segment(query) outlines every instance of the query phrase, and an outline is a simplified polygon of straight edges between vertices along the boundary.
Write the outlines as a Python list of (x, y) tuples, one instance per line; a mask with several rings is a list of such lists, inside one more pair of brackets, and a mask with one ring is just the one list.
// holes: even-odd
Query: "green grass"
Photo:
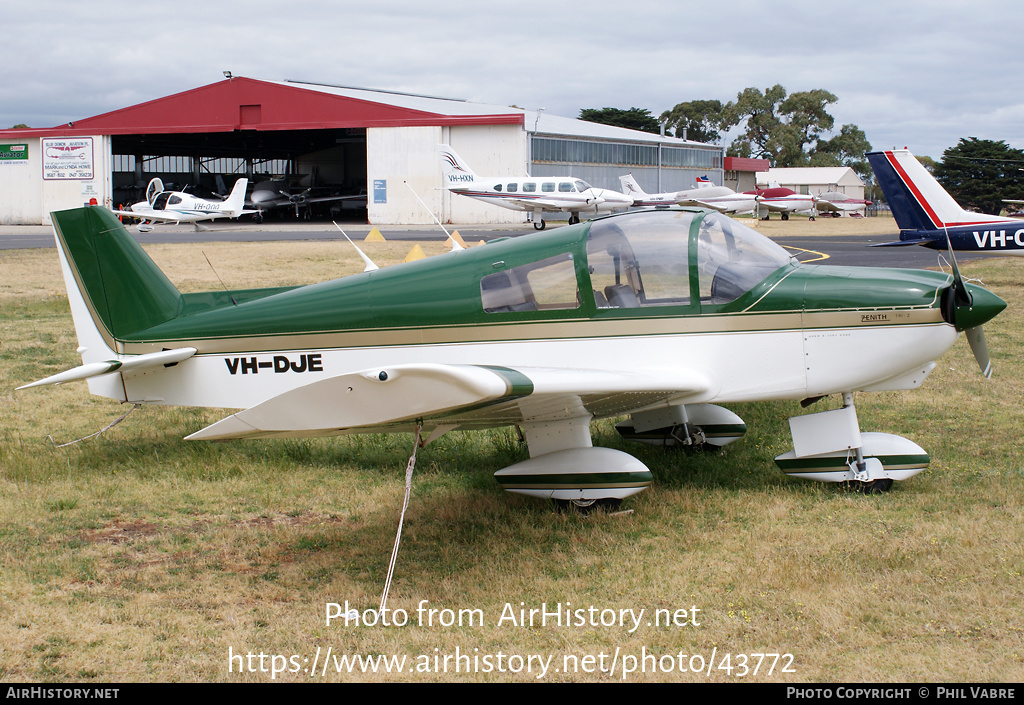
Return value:
[[(796, 672), (754, 678), (782, 682), (879, 681), (1019, 681), (1024, 679), (1024, 622), (1019, 608), (1024, 568), (1024, 450), (1020, 441), (1024, 392), (1024, 262), (1003, 260), (964, 265), (1011, 305), (985, 329), (996, 370), (991, 382), (982, 379), (964, 340), (946, 355), (921, 390), (856, 396), (862, 429), (894, 432), (912, 439), (932, 454), (932, 467), (883, 496), (863, 496), (779, 474), (771, 459), (790, 448), (786, 418), (804, 411), (794, 402), (731, 405), (748, 425), (748, 435), (722, 452), (691, 455), (622, 442), (607, 419), (594, 423), (594, 443), (631, 451), (653, 470), (655, 486), (625, 503), (632, 515), (586, 517), (558, 514), (544, 501), (503, 493), (492, 472), (528, 456), (510, 431), (451, 433), (420, 451), (389, 606), (414, 614), (422, 599), (437, 609), (482, 611), (483, 626), (348, 627), (323, 620), (327, 603), (348, 601), (362, 611), (378, 604), (393, 543), (412, 438), (406, 435), (218, 443), (185, 443), (181, 438), (222, 416), (212, 410), (143, 408), (99, 438), (57, 450), (46, 437), (67, 441), (94, 432), (126, 410), (115, 403), (90, 397), (83, 383), (13, 393), (15, 386), (76, 365), (76, 343), (56, 269), (33, 262), (24, 290), (0, 291), (0, 402), (5, 410), (0, 443), (0, 678), (7, 681), (264, 681), (270, 673), (228, 673), (228, 650), (312, 658), (315, 651), (413, 656), (455, 652), (550, 655), (621, 654), (793, 653)], [(519, 602), (619, 609), (700, 609), (700, 626), (623, 628), (599, 626), (523, 627), (496, 624), (507, 603), (518, 610)], [(530, 673), (349, 675), (329, 672), (325, 677), (285, 672), (277, 680), (382, 681), (534, 681)], [(632, 674), (628, 681), (740, 681), (717, 667), (711, 676), (687, 673)], [(621, 674), (549, 672), (548, 681), (612, 681)], [(0, 268), (17, 265), (18, 253), (4, 253)], [(839, 406), (835, 398), (821, 401), (812, 411)]]

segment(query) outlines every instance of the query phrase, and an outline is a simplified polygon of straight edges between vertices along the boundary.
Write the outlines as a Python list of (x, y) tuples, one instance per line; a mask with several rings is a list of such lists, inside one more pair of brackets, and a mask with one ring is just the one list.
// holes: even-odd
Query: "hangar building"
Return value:
[(723, 151), (721, 147), (550, 115), (545, 112), (382, 91), (296, 82), (231, 77), (213, 84), (51, 128), (0, 130), (0, 224), (49, 224), (49, 212), (95, 201), (114, 206), (140, 200), (149, 179), (155, 176), (178, 185), (197, 184), (216, 190), (218, 175), (229, 186), (236, 177), (248, 176), (251, 182), (284, 175), (304, 175), (300, 187), (329, 185), (338, 192), (367, 195), (366, 218), (372, 224), (427, 224), (433, 222), (417, 195), (444, 221), (459, 223), (523, 223), (526, 215), (444, 192), (436, 144), (449, 143), (479, 176), (572, 175), (599, 187), (619, 189), (618, 177), (629, 171), (650, 193), (691, 188), (697, 176), (706, 175), (717, 185), (723, 182)]

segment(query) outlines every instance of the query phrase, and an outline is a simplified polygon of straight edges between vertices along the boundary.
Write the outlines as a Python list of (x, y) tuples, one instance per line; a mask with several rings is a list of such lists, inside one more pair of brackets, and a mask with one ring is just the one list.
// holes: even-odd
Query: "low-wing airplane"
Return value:
[(962, 208), (907, 149), (867, 153), (867, 157), (900, 229), (900, 240), (873, 246), (921, 245), (935, 249), (946, 249), (947, 245), (954, 250), (1024, 256), (1024, 220), (971, 212)]
[(760, 188), (743, 193), (756, 199), (758, 217), (765, 220), (769, 219), (771, 213), (781, 213), (781, 220), (788, 220), (790, 213), (807, 211), (813, 215), (815, 206), (815, 198), (808, 194), (799, 194), (788, 188), (776, 186), (765, 188)]
[(300, 191), (295, 192), (287, 187), (287, 183), (282, 180), (261, 181), (255, 185), (248, 200), (261, 217), (266, 211), (284, 208), (294, 208), (296, 219), (300, 218), (304, 215), (307, 220), (310, 216), (310, 207), (316, 204), (363, 201), (364, 206), (368, 198), (365, 194), (338, 195), (334, 194), (322, 195), (314, 195), (314, 187), (309, 187)]
[(814, 210), (819, 213), (823, 212), (838, 216), (844, 213), (851, 213), (864, 210), (866, 206), (871, 205), (871, 201), (863, 199), (856, 199), (842, 192), (828, 191), (812, 195), (814, 204)]
[(186, 437), (189, 441), (421, 431), (425, 444), (452, 430), (519, 425), (531, 457), (495, 473), (504, 489), (578, 506), (611, 505), (650, 486), (654, 477), (642, 462), (623, 451), (591, 446), (591, 419), (630, 415), (618, 428), (625, 438), (663, 445), (725, 445), (745, 433), (743, 421), (720, 403), (782, 399), (809, 400), (842, 393), (844, 408), (791, 418), (794, 450), (775, 459), (786, 473), (879, 491), (924, 469), (930, 458), (918, 445), (897, 435), (859, 432), (852, 393), (917, 388), (964, 330), (981, 365), (989, 368), (981, 326), (1006, 306), (999, 297), (953, 273), (800, 264), (760, 233), (716, 212), (657, 209), (616, 215), (307, 286), (181, 294), (106, 208), (88, 207), (52, 213), (55, 237), (83, 364), (19, 389), (86, 379), (92, 393), (124, 402), (242, 409)]
[(135, 203), (127, 211), (113, 210), (115, 214), (137, 218), (144, 221), (159, 221), (177, 223), (193, 223), (220, 218), (236, 218), (242, 215), (256, 212), (244, 208), (245, 194), (248, 182), (246, 178), (239, 178), (235, 183), (229, 196), (223, 200), (202, 198), (186, 192), (166, 190), (161, 179), (153, 178), (147, 186), (146, 201)]
[(542, 215), (546, 212), (570, 212), (569, 224), (580, 223), (579, 213), (585, 212), (598, 214), (626, 208), (633, 205), (633, 199), (613, 190), (596, 188), (575, 177), (478, 177), (449, 145), (439, 145), (445, 187), (451, 192), (514, 210), (526, 211), (538, 231), (547, 227)]
[[(619, 176), (622, 193), (632, 198), (634, 207), (660, 207), (676, 205), (710, 207), (723, 212), (735, 213), (753, 211), (753, 199), (738, 199), (735, 207), (726, 204), (728, 197), (736, 195), (735, 191), (727, 187), (715, 185), (704, 177), (698, 178), (696, 188), (673, 192), (647, 194), (631, 174)], [(745, 206), (750, 206), (743, 210), (739, 209)]]
[(635, 206), (663, 206), (671, 204), (713, 209), (723, 213), (733, 214), (752, 213), (756, 209), (759, 217), (767, 219), (772, 212), (781, 213), (784, 220), (788, 220), (790, 213), (800, 211), (814, 212), (815, 197), (808, 195), (800, 195), (788, 188), (774, 187), (739, 193), (730, 188), (723, 186), (703, 185), (689, 190), (656, 194), (646, 194), (631, 175), (619, 176), (623, 193), (633, 197)]

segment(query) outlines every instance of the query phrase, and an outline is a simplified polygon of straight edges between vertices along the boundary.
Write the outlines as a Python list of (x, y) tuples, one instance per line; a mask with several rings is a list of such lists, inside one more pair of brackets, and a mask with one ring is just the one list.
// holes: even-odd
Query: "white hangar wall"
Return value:
[(92, 178), (74, 178), (70, 169), (58, 174), (58, 178), (44, 178), (43, 139), (38, 137), (0, 140), (0, 152), (8, 153), (11, 147), (27, 147), (27, 159), (0, 159), (0, 225), (51, 225), (50, 212), (88, 205), (92, 197), (101, 204), (110, 207), (112, 199), (111, 170), (111, 141), (109, 136), (95, 135), (90, 137), (61, 138), (61, 142), (88, 140), (92, 142), (91, 158)]
[(417, 199), (417, 195), (443, 223), (521, 223), (526, 221), (526, 212), (510, 210), (469, 198), (451, 194), (444, 190), (438, 144), (450, 144), (478, 176), (524, 176), (527, 172), (527, 140), (521, 125), (493, 125), (367, 128), (367, 208), (369, 223), (398, 225), (432, 223), (432, 219)]

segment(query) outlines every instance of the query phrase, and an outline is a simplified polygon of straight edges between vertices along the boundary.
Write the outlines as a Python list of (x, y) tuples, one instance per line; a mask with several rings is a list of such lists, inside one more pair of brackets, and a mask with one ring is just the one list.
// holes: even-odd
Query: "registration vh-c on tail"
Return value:
[[(26, 387), (87, 379), (91, 393), (125, 402), (241, 409), (188, 436), (189, 440), (266, 438), (419, 431), (425, 444), (452, 430), (517, 425), (526, 439), (530, 458), (495, 473), (504, 489), (582, 507), (613, 505), (653, 483), (652, 473), (638, 459), (619, 450), (592, 446), (589, 423), (596, 417), (630, 416), (617, 427), (626, 438), (662, 445), (724, 445), (746, 432), (742, 420), (719, 403), (767, 400), (807, 400), (842, 393), (844, 408), (793, 417), (793, 450), (775, 460), (787, 474), (880, 490), (923, 469), (930, 457), (913, 442), (895, 435), (859, 431), (853, 392), (917, 388), (962, 331), (976, 331), (1006, 306), (1000, 298), (958, 276), (927, 271), (804, 265), (762, 235), (718, 213), (669, 209), (616, 215), (301, 287), (180, 294), (108, 209), (90, 207), (51, 214), (83, 364)], [(975, 354), (987, 365), (983, 339)]]
[(867, 157), (900, 229), (900, 240), (872, 246), (920, 245), (934, 249), (979, 252), (995, 255), (1024, 255), (1024, 220), (967, 211), (959, 205), (918, 160), (907, 149), (867, 153)]

